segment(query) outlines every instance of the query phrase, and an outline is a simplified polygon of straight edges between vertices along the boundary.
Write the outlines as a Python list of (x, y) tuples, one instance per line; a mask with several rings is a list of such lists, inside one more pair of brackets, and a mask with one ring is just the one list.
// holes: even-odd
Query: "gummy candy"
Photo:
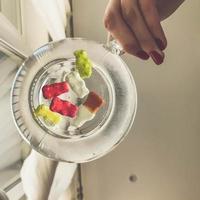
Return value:
[(67, 82), (62, 82), (58, 83), (54, 83), (49, 85), (44, 85), (42, 88), (42, 90), (44, 98), (49, 99), (50, 99), (57, 96), (61, 94), (69, 91), (69, 86)]
[(91, 76), (92, 72), (92, 64), (88, 57), (87, 53), (85, 52), (87, 51), (81, 50), (76, 50), (74, 53), (74, 54), (76, 58), (76, 68), (78, 71), (81, 77), (81, 78), (86, 79), (84, 78), (89, 78)]
[(86, 51), (84, 50), (76, 50), (74, 53), (75, 57), (81, 57), (87, 59), (88, 57), (88, 55)]
[(88, 94), (89, 92), (88, 88), (86, 86), (84, 81), (80, 76), (78, 72), (74, 71), (70, 73), (65, 76), (64, 79), (69, 83), (70, 87), (76, 94), (78, 98), (82, 98)]
[(87, 107), (90, 111), (90, 112), (95, 113), (98, 111), (104, 102), (102, 98), (97, 94), (96, 93), (91, 91), (88, 96), (86, 100), (83, 105)]
[(51, 102), (50, 106), (50, 110), (54, 112), (60, 113), (62, 115), (67, 116), (72, 118), (75, 117), (78, 111), (78, 106), (75, 105), (67, 101), (61, 99), (57, 97), (54, 97)]
[(48, 106), (47, 106), (43, 104), (41, 105), (39, 105), (35, 110), (35, 112), (36, 116), (40, 117), (44, 117), (43, 118), (45, 121), (46, 122), (51, 125), (55, 125), (60, 122), (61, 118), (59, 115), (60, 114), (55, 113), (50, 110), (49, 110)]
[(91, 120), (95, 117), (95, 113), (91, 113), (88, 109), (88, 108), (83, 105), (82, 104), (79, 108), (79, 111), (76, 118), (72, 121), (70, 125), (76, 127), (76, 128), (80, 127), (86, 122)]
[(76, 118), (72, 121), (70, 125), (77, 128), (82, 126), (85, 122), (92, 120), (95, 116), (96, 113), (100, 108), (103, 104), (104, 102), (102, 98), (94, 92), (90, 92), (87, 98), (87, 99), (84, 104), (79, 107), (79, 111)]

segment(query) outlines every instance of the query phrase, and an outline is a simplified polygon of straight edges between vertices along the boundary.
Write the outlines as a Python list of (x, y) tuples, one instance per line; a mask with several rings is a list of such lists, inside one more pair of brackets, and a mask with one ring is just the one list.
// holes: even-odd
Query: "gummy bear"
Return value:
[(91, 91), (88, 96), (86, 100), (83, 105), (87, 107), (90, 111), (90, 112), (95, 113), (97, 112), (104, 103), (104, 101), (99, 95), (92, 91)]
[(54, 97), (52, 100), (51, 104), (50, 105), (50, 110), (54, 112), (60, 113), (62, 115), (67, 116), (72, 118), (75, 117), (78, 111), (78, 106), (75, 105), (67, 101), (61, 99), (57, 97)]
[(88, 88), (87, 88), (85, 83), (83, 79), (81, 78), (79, 73), (76, 71), (74, 71), (70, 73), (65, 76), (64, 75), (64, 80), (67, 80), (68, 84), (69, 82), (70, 87), (76, 94), (78, 98), (82, 98), (88, 94), (89, 92)]
[(70, 124), (72, 126), (77, 128), (82, 126), (82, 125), (88, 121), (92, 120), (95, 116), (95, 113), (90, 112), (87, 107), (86, 107), (83, 105), (82, 104), (79, 108), (79, 110), (77, 116)]
[(49, 85), (44, 85), (42, 88), (42, 90), (44, 98), (49, 99), (50, 99), (57, 96), (61, 94), (69, 91), (69, 86), (67, 82), (62, 82), (58, 83), (54, 83)]
[(82, 50), (76, 50), (74, 53), (74, 54), (76, 58), (76, 68), (78, 71), (81, 77), (81, 78), (86, 79), (84, 78), (89, 78), (91, 76), (92, 72), (92, 64), (88, 56), (86, 51)]
[(43, 117), (43, 118), (45, 121), (46, 122), (51, 125), (54, 125), (60, 122), (61, 118), (58, 114), (53, 112), (50, 110), (49, 110), (48, 106), (47, 106), (43, 104), (41, 105), (39, 105), (35, 110), (35, 112), (36, 116)]
[(79, 107), (79, 110), (76, 118), (72, 121), (70, 125), (73, 127), (77, 128), (80, 127), (86, 122), (91, 120), (95, 117), (96, 113), (100, 108), (103, 105), (104, 101), (99, 95), (94, 92), (90, 92), (84, 104)]

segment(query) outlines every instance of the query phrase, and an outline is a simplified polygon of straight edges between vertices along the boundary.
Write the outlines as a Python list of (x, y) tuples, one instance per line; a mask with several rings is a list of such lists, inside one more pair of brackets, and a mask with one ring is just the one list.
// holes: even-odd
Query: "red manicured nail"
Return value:
[(163, 41), (157, 38), (155, 39), (157, 46), (158, 46), (160, 50), (164, 50), (166, 48), (163, 42), (161, 42)]
[(140, 52), (139, 50), (136, 54), (138, 57), (144, 60), (146, 60), (150, 57), (149, 56), (146, 52), (141, 50)]
[(149, 54), (153, 60), (157, 65), (161, 65), (159, 64), (163, 63), (164, 57), (157, 52), (155, 51), (150, 52)]

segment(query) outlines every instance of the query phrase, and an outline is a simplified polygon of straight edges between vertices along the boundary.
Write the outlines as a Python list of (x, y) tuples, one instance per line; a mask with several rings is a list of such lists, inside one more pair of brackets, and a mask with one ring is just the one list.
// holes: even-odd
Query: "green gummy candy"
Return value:
[(87, 61), (87, 60), (83, 58), (78, 58), (76, 61), (76, 65), (79, 66), (83, 65), (88, 62)]
[(92, 72), (92, 67), (89, 63), (85, 63), (81, 65), (77, 65), (76, 67), (82, 79), (83, 78), (84, 79), (85, 78), (89, 78), (91, 76)]
[(74, 53), (75, 57), (78, 58), (79, 58), (79, 57), (88, 59), (88, 55), (86, 51), (84, 50), (76, 50)]
[(81, 77), (81, 78), (85, 79), (83, 78), (89, 78), (91, 76), (92, 72), (92, 64), (88, 57), (87, 52), (83, 50), (78, 50), (74, 52), (74, 54), (76, 58), (76, 68), (78, 71)]

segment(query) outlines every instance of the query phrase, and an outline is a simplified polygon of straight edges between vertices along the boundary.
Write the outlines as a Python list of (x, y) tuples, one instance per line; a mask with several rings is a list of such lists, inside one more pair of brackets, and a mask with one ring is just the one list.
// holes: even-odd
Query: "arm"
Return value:
[(159, 14), (160, 14), (161, 20), (163, 20), (167, 18), (177, 10), (178, 8), (185, 0), (157, 0), (157, 6)]

